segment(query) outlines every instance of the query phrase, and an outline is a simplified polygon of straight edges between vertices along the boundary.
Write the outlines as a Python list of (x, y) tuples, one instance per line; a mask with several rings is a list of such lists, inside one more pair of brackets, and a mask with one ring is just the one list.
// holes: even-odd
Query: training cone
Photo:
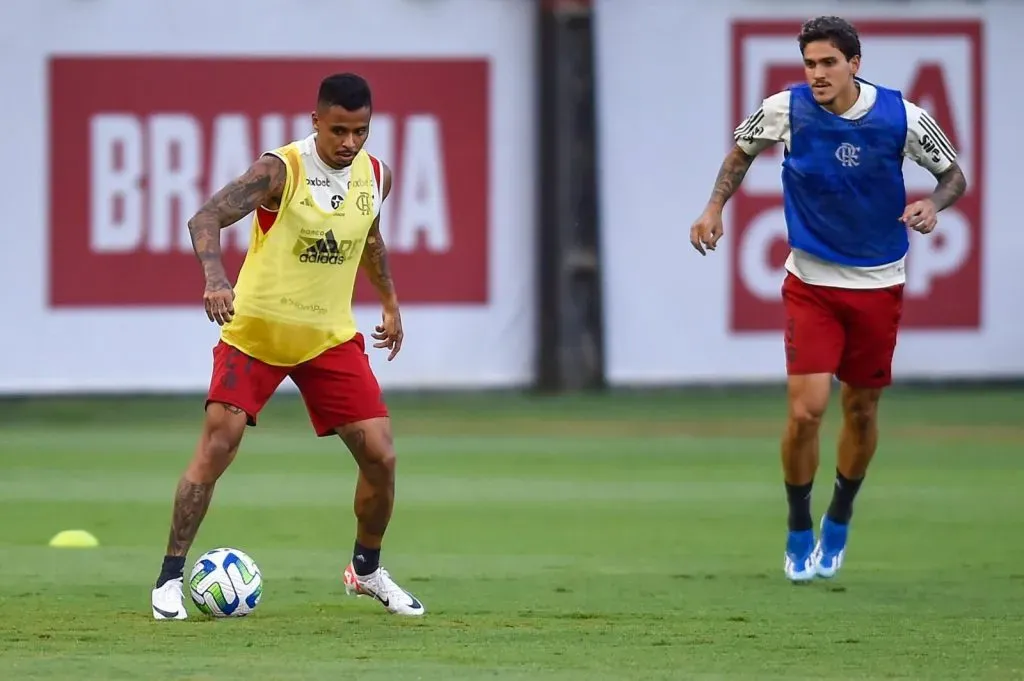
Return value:
[(67, 548), (88, 548), (97, 547), (99, 543), (96, 537), (87, 531), (83, 530), (66, 530), (60, 532), (51, 539), (49, 543), (50, 547)]

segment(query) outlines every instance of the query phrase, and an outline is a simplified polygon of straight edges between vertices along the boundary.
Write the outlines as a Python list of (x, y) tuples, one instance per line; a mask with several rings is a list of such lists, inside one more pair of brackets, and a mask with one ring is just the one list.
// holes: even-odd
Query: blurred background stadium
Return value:
[[(1013, 0), (715, 0), (177, 0), (38, 0), (0, 5), (4, 218), (0, 244), (0, 679), (309, 679), (357, 673), (361, 679), (697, 679), (1024, 679), (1024, 504), (1020, 458), (1024, 448), (1024, 236), (1019, 217), (1024, 3)], [(345, 69), (364, 74), (375, 90), (375, 116), (368, 148), (394, 168), (396, 182), (382, 222), (403, 307), (407, 342), (395, 363), (371, 357), (392, 409), (400, 462), (397, 505), (383, 560), (431, 611), (423, 622), (396, 622), (373, 603), (345, 599), (339, 577), (351, 549), (354, 466), (339, 440), (316, 440), (290, 384), (275, 397), (221, 484), (192, 554), (223, 544), (248, 551), (265, 572), (265, 601), (248, 621), (159, 625), (148, 618), (147, 597), (163, 553), (174, 485), (196, 442), (217, 330), (201, 311), (202, 282), (184, 222), (205, 198), (265, 150), (310, 132), (309, 115), (321, 77)], [(734, 126), (767, 95), (802, 77), (795, 37), (801, 20), (822, 12), (845, 15), (862, 29), (864, 77), (899, 89), (933, 113), (957, 147), (971, 188), (930, 238), (914, 238), (908, 268), (906, 319), (895, 361), (896, 385), (882, 403), (882, 446), (860, 499), (848, 566), (839, 582), (795, 590), (781, 580), (785, 506), (776, 450), (785, 411), (779, 294), (785, 245), (777, 154), (761, 157), (727, 211), (724, 247), (702, 259), (688, 245), (688, 227), (703, 208)], [(823, 511), (830, 492), (836, 415), (829, 413), (814, 510)], [(52, 549), (46, 543), (59, 530), (81, 528), (99, 537), (95, 550)], [(236, 272), (247, 244), (246, 221), (223, 235), (229, 267)], [(911, 194), (928, 194), (933, 178), (908, 165)], [(357, 315), (365, 330), (380, 314), (363, 289)]]

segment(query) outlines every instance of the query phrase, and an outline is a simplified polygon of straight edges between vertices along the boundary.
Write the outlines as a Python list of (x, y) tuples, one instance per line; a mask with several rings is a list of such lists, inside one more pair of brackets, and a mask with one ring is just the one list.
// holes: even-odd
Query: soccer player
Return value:
[[(734, 130), (735, 145), (722, 163), (710, 201), (690, 232), (691, 244), (704, 256), (723, 236), (722, 211), (758, 153), (778, 142), (785, 144), (782, 172), (785, 216), (790, 247), (782, 293), (786, 317), (784, 340), (788, 379), (788, 421), (781, 444), (782, 464), (789, 511), (784, 573), (793, 582), (833, 577), (842, 566), (855, 499), (878, 443), (877, 412), (882, 390), (891, 383), (891, 366), (901, 315), (909, 227), (925, 235), (935, 230), (937, 213), (955, 203), (967, 186), (950, 141), (931, 116), (897, 92), (857, 78), (862, 49), (856, 29), (842, 18), (827, 16), (807, 20), (798, 36), (807, 82), (770, 96)], [(811, 510), (812, 484), (819, 464), (819, 427), (829, 399), (833, 374), (841, 381), (842, 421), (833, 494), (816, 542)], [(907, 156), (938, 178), (933, 194), (908, 206), (902, 167)]]
[[(208, 318), (223, 328), (213, 352), (213, 370), (202, 431), (193, 456), (177, 486), (166, 555), (151, 598), (155, 619), (185, 619), (183, 576), (185, 558), (210, 503), (215, 484), (234, 459), (247, 426), (255, 426), (259, 412), (285, 378), (290, 376), (301, 392), (316, 436), (340, 435), (359, 467), (354, 506), (357, 528), (353, 557), (343, 575), (347, 592), (375, 597), (390, 613), (417, 616), (426, 611), (420, 601), (397, 584), (380, 564), (381, 544), (393, 510), (396, 461), (388, 412), (353, 317), (352, 301), (357, 269), (363, 270), (378, 292), (383, 306), (382, 321), (373, 334), (375, 348), (388, 349), (390, 362), (402, 348), (403, 334), (399, 305), (379, 224), (379, 211), (392, 185), (391, 169), (362, 149), (369, 132), (372, 109), (371, 90), (364, 79), (348, 72), (323, 79), (312, 119), (313, 135), (264, 154), (242, 175), (213, 195), (188, 223), (194, 249), (205, 274), (204, 303)], [(251, 243), (233, 289), (221, 259), (220, 230), (254, 211)]]

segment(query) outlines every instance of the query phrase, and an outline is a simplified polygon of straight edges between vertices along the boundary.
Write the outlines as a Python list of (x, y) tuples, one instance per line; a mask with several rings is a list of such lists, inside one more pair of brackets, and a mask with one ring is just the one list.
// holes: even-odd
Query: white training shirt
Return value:
[[(793, 249), (785, 263), (787, 270), (808, 284), (857, 289), (882, 288), (905, 283), (905, 257), (893, 263), (870, 267), (845, 266), (825, 261), (799, 249)], [(760, 108), (745, 119), (734, 131), (735, 143), (748, 155), (755, 156), (776, 143), (783, 142), (788, 152), (791, 140), (790, 121), (790, 92), (786, 90), (764, 99)], [(955, 164), (957, 154), (945, 133), (930, 115), (915, 104), (904, 100), (907, 117), (907, 137), (903, 154), (934, 174), (941, 174)], [(877, 90), (873, 85), (861, 81), (859, 98), (841, 117), (852, 120), (860, 119), (870, 111), (877, 98)]]
[[(323, 210), (330, 211), (337, 207), (348, 194), (351, 166), (338, 169), (328, 166), (320, 157), (316, 149), (316, 137), (315, 133), (297, 142), (305, 171), (307, 184), (314, 200)], [(379, 161), (371, 156), (374, 173), (373, 200), (375, 218), (379, 214), (382, 201), (383, 177)], [(285, 160), (278, 152), (270, 151), (264, 153), (273, 154)]]

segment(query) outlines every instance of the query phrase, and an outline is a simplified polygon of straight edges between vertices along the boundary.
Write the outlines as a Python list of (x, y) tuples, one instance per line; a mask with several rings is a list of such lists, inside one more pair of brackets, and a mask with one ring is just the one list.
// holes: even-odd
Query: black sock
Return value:
[(369, 549), (356, 542), (353, 554), (353, 564), (356, 574), (360, 576), (367, 576), (373, 573), (379, 568), (380, 558), (380, 549)]
[(171, 556), (169, 555), (164, 557), (160, 575), (156, 583), (156, 587), (159, 588), (165, 583), (174, 579), (183, 578), (183, 573), (185, 562), (185, 556)]
[(827, 511), (827, 517), (834, 522), (841, 524), (848, 524), (853, 515), (853, 503), (863, 481), (863, 478), (853, 480), (845, 477), (837, 470), (832, 500)]
[(804, 485), (797, 485), (785, 484), (789, 508), (788, 525), (790, 531), (804, 531), (813, 529), (813, 521), (811, 515), (811, 496), (813, 481)]

